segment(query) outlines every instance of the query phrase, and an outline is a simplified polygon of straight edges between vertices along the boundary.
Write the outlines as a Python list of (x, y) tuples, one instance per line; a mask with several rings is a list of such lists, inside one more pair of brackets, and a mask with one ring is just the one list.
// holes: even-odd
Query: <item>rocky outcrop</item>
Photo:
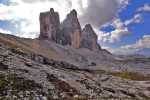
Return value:
[(102, 49), (103, 51), (104, 52), (108, 54), (112, 55), (108, 50), (104, 49)]
[(97, 42), (98, 37), (97, 36), (92, 27), (90, 24), (89, 24), (85, 25), (85, 26), (82, 31), (82, 47), (85, 48), (95, 51), (101, 50), (101, 48), (99, 44)]
[(52, 40), (58, 42), (60, 41), (60, 20), (58, 12), (55, 12), (53, 8), (51, 8), (50, 11), (42, 13), (40, 13), (40, 19), (39, 17), (40, 23), (40, 34), (39, 38)]
[(62, 43), (64, 44), (68, 44), (76, 48), (79, 48), (81, 45), (82, 38), (81, 37), (82, 33), (81, 31), (81, 27), (77, 17), (77, 13), (76, 10), (73, 9), (67, 16), (67, 18), (61, 23), (62, 37), (63, 35), (62, 39)]
[(66, 19), (60, 24), (59, 14), (52, 9), (54, 8), (51, 8), (50, 11), (42, 13), (40, 13), (40, 34), (39, 38), (42, 39), (46, 39), (54, 41), (63, 45), (69, 45), (75, 48), (86, 48), (95, 51), (101, 50), (101, 48), (99, 44), (97, 42), (97, 36), (92, 27), (90, 24), (85, 25), (85, 28), (82, 30), (78, 19), (76, 10), (73, 9), (66, 17)]

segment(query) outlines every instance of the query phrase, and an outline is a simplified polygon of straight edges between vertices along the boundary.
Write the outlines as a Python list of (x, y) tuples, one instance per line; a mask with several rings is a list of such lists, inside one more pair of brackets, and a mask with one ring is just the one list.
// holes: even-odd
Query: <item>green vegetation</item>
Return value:
[(9, 67), (1, 62), (0, 63), (0, 70), (7, 70), (8, 68)]
[(109, 72), (109, 74), (115, 76), (128, 79), (135, 81), (149, 81), (150, 79), (150, 77), (137, 74), (138, 73), (126, 72)]
[(119, 98), (115, 97), (101, 97), (101, 99), (99, 100), (103, 99), (101, 100), (114, 100)]
[(23, 78), (18, 78), (14, 79), (17, 80), (13, 82), (12, 86), (13, 90), (19, 90), (23, 91), (30, 90), (35, 90), (37, 88), (42, 89), (42, 86), (38, 84), (31, 80), (26, 80)]
[(79, 98), (69, 98), (65, 99), (61, 99), (64, 100), (87, 100), (89, 99)]
[(47, 78), (55, 87), (57, 89), (62, 92), (66, 92), (68, 96), (72, 97), (75, 95), (73, 94), (78, 94), (77, 90), (69, 85), (69, 84), (59, 79), (55, 76), (52, 74), (47, 74)]
[(138, 57), (140, 58), (123, 58), (127, 61), (130, 61), (136, 63), (145, 63), (150, 62), (150, 57), (148, 58), (142, 57)]
[(5, 93), (7, 89), (8, 83), (5, 79), (5, 76), (1, 74), (0, 75), (0, 94), (3, 95), (7, 95)]
[(147, 90), (150, 91), (150, 87), (147, 87)]
[(13, 43), (6, 41), (0, 39), (0, 44), (5, 44), (5, 45), (10, 47), (11, 48), (19, 48), (19, 46), (13, 44)]
[(150, 97), (146, 96), (144, 93), (140, 92), (139, 91), (138, 96), (139, 96), (147, 100), (150, 100)]
[(145, 63), (150, 62), (150, 58), (137, 58), (133, 60), (135, 60), (135, 62), (136, 62), (139, 63), (137, 62)]
[(104, 90), (114, 93), (116, 93), (114, 89), (113, 91), (113, 89), (108, 87), (104, 87)]
[(95, 62), (91, 62), (91, 66), (96, 66), (97, 64)]
[(76, 82), (80, 82), (81, 84), (85, 85), (86, 89), (89, 90), (93, 88), (87, 83), (89, 82), (85, 82), (88, 80), (87, 79), (83, 79), (85, 80), (76, 80)]
[[(10, 93), (12, 96), (16, 96), (16, 99), (15, 98), (12, 100), (18, 100), (17, 98), (20, 98), (19, 93), (20, 92), (22, 91), (23, 94), (21, 95), (24, 97), (26, 92), (24, 91), (28, 91), (29, 92), (28, 96), (30, 97), (30, 100), (33, 100), (33, 98), (35, 94), (33, 91), (36, 91), (38, 95), (46, 96), (46, 94), (43, 90), (43, 86), (42, 88), (41, 84), (36, 83), (32, 80), (28, 80), (22, 77), (20, 77), (16, 74), (12, 74), (9, 76), (5, 76), (5, 74), (0, 74), (0, 94), (1, 98), (0, 100), (6, 100), (6, 97), (8, 94), (7, 90), (10, 90), (11, 89)], [(9, 100), (8, 97), (7, 99)]]

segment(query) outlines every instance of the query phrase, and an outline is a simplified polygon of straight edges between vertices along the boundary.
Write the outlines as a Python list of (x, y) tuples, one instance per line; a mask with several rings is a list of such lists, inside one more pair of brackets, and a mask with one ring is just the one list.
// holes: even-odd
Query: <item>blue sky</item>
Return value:
[[(122, 54), (126, 54), (139, 53), (145, 55), (150, 56), (150, 43), (147, 43), (150, 42), (148, 39), (150, 39), (149, 37), (150, 35), (150, 26), (149, 28), (150, 22), (150, 1), (148, 0), (130, 0), (128, 5), (123, 10), (118, 13), (118, 17), (122, 22), (126, 22), (124, 21), (131, 19), (136, 15), (141, 15), (139, 22), (134, 22), (134, 21), (129, 24), (124, 26), (128, 28), (128, 32), (130, 32), (130, 34), (121, 38), (119, 41), (110, 43), (111, 42), (105, 41), (107, 42), (100, 41), (100, 43), (105, 47), (106, 45), (106, 48), (111, 49), (115, 51), (116, 49), (115, 55), (116, 53), (117, 55), (117, 51), (124, 51), (125, 48), (125, 51), (130, 51), (128, 52), (119, 52)], [(101, 30), (106, 32), (110, 32), (116, 29), (113, 25), (107, 25), (109, 26), (99, 28), (101, 29)], [(136, 44), (136, 42), (138, 42), (143, 39), (144, 36), (148, 36), (145, 38), (144, 38), (148, 45), (141, 47), (135, 47), (143, 44)], [(145, 45), (146, 44), (144, 41), (143, 45)], [(121, 46), (122, 48), (122, 49), (120, 48)], [(116, 50), (117, 48), (119, 50)], [(128, 48), (126, 47), (129, 46)], [(129, 52), (132, 51), (134, 52)], [(147, 41), (146, 40), (147, 38)], [(133, 50), (130, 50), (131, 49)]]
[(78, 13), (78, 17), (82, 27), (87, 23), (90, 23), (93, 27), (98, 36), (98, 41), (102, 47), (107, 49), (111, 52), (115, 54), (127, 54), (138, 53), (150, 56), (150, 51), (149, 53), (150, 47), (150, 1), (148, 0), (71, 0), (35, 0), (0, 0), (0, 32), (11, 34), (22, 37), (30, 38), (34, 38), (38, 37), (39, 33), (39, 13), (42, 12), (48, 11), (51, 7), (55, 10), (59, 12), (60, 16), (60, 19), (62, 22), (68, 12), (72, 9), (76, 9)]

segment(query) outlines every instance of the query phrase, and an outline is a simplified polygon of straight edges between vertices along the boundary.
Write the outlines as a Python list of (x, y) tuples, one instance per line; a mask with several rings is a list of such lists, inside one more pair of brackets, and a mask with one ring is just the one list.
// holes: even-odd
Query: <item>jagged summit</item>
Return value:
[(50, 8), (50, 12), (54, 12), (54, 9), (52, 8)]
[(69, 15), (77, 18), (77, 12), (74, 8), (73, 10), (71, 10), (69, 14), (68, 13), (67, 18)]
[(97, 42), (97, 36), (92, 27), (90, 24), (86, 24), (85, 27), (86, 28), (81, 29), (81, 26), (77, 16), (77, 11), (75, 9), (71, 10), (69, 14), (67, 14), (66, 18), (61, 24), (60, 21), (58, 12), (55, 12), (53, 8), (50, 8), (50, 11), (44, 13), (40, 13), (40, 33), (39, 38), (42, 39), (47, 39), (53, 41), (54, 41), (63, 45), (69, 45), (73, 47), (78, 49), (79, 48), (86, 48), (95, 51), (101, 50), (101, 48), (99, 44)]
[(86, 24), (82, 31), (82, 33), (83, 35), (88, 34), (92, 35), (93, 37), (97, 38), (97, 36), (92, 27), (91, 24)]

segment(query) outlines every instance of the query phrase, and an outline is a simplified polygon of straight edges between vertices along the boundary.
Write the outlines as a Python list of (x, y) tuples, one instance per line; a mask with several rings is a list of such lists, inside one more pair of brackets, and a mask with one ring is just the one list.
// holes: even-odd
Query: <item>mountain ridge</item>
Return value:
[(117, 60), (111, 55), (103, 51), (94, 52), (91, 50), (85, 48), (81, 48), (77, 49), (69, 45), (65, 46), (59, 44), (48, 40), (44, 40), (23, 38), (17, 37), (12, 35), (4, 34), (0, 34), (0, 98), (5, 100), (12, 99), (23, 99), (23, 100), (27, 98), (37, 100), (59, 100), (77, 99), (82, 100), (93, 99), (98, 100), (103, 98), (114, 99), (118, 98), (125, 99), (123, 98), (131, 99), (135, 99), (144, 100), (149, 99), (149, 89), (150, 71), (149, 67), (150, 61), (146, 60), (138, 61), (131, 61)]
[(39, 39), (47, 39), (63, 45), (68, 45), (73, 46), (73, 47), (78, 49), (79, 48), (85, 48), (89, 49), (93, 51), (102, 51), (101, 47), (98, 43), (98, 38), (95, 32), (90, 24), (86, 24), (84, 28), (82, 30), (80, 24), (80, 23), (77, 16), (77, 11), (75, 9), (71, 10), (69, 14), (67, 14), (66, 19), (62, 22), (60, 23), (59, 15), (57, 11), (56, 13), (53, 8), (50, 8), (50, 11), (42, 13), (40, 13), (40, 19), (39, 17), (40, 23), (40, 32)]

